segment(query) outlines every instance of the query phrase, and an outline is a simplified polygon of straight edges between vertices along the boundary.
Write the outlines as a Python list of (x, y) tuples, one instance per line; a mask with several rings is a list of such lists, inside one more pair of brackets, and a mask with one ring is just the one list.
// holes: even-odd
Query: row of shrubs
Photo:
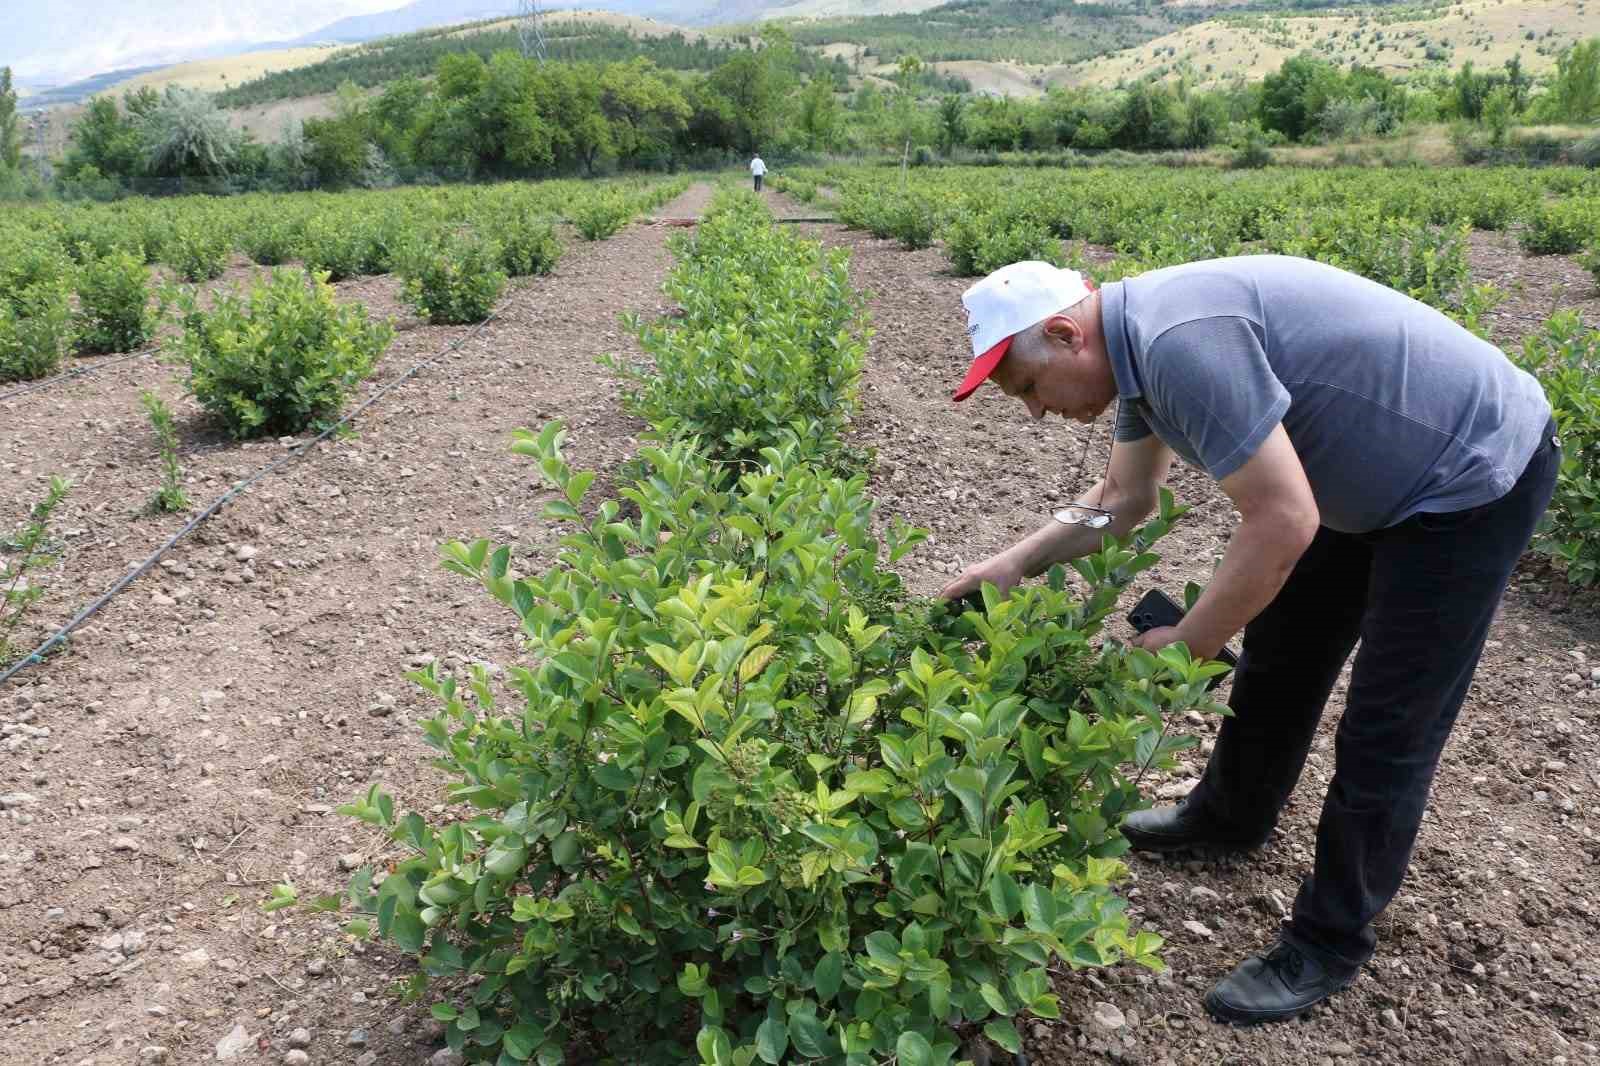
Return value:
[[(655, 439), (614, 501), (591, 499), (595, 476), (568, 465), (560, 424), (518, 435), (512, 449), (535, 460), (552, 493), (545, 517), (570, 529), (555, 565), (521, 575), (511, 545), (449, 543), (444, 560), (518, 617), (526, 664), (448, 677), (435, 666), (409, 675), (441, 704), (422, 730), (450, 778), (450, 814), (401, 813), (380, 786), (341, 810), (387, 829), (398, 853), (355, 875), (346, 894), (356, 936), (381, 935), (420, 959), (414, 990), (443, 977), (433, 1010), (451, 1046), (473, 1063), (821, 1064), (970, 1062), (985, 1041), (1018, 1052), (1021, 1018), (1060, 1015), (1050, 969), (1132, 961), (1158, 968), (1159, 937), (1131, 929), (1113, 885), (1122, 877), (1120, 818), (1138, 804), (1138, 776), (1189, 743), (1164, 728), (1191, 708), (1212, 709), (1205, 683), (1219, 670), (1172, 646), (1159, 656), (1095, 641), (1122, 588), (1156, 558), (1147, 550), (1179, 514), (1168, 496), (1155, 523), (1077, 564), (1085, 592), (1067, 592), (1065, 573), (963, 613), (910, 595), (893, 569), (925, 534), (876, 517), (863, 475), (838, 475), (841, 427), (853, 410), (867, 328), (859, 297), (846, 287), (843, 258), (777, 229), (749, 193), (721, 195), (697, 233), (674, 242), (679, 261), (667, 286), (682, 314), (637, 327), (657, 370), (634, 370), (630, 404), (650, 418)], [(760, 373), (775, 374), (776, 416), (748, 403)]]
[(70, 352), (98, 353), (131, 351), (142, 347), (153, 334), (158, 316), (150, 301), (148, 270), (138, 257), (117, 251), (76, 264), (49, 245), (25, 241), (8, 234), (0, 236), (0, 382), (38, 378), (53, 372)]
[[(276, 265), (298, 257), (309, 274), (336, 281), (357, 275), (399, 273), (406, 302), (431, 322), (455, 324), (481, 321), (490, 313), (508, 278), (550, 273), (563, 251), (547, 206), (550, 194), (537, 185), (524, 194), (511, 185), (479, 193), (465, 218), (442, 210), (424, 211), (412, 200), (345, 202), (307, 212), (288, 199), (273, 200), (274, 214), (261, 209), (238, 234), (231, 234), (206, 201), (160, 206), (174, 218), (174, 228), (161, 245), (171, 267), (183, 280), (198, 281), (220, 276), (236, 243), (259, 264)], [(32, 234), (14, 221), (0, 226), (0, 381), (36, 379), (54, 372), (68, 353), (133, 351), (150, 340), (159, 318), (136, 210), (118, 226), (103, 218), (57, 220), (60, 228)], [(679, 194), (686, 184), (680, 179), (641, 187), (600, 187), (585, 193), (571, 193), (566, 208), (580, 234), (590, 240), (611, 235), (635, 215)], [(275, 281), (261, 286), (264, 302), (280, 307), (288, 284)], [(53, 235), (94, 238), (64, 247)], [(250, 312), (234, 300), (228, 313), (248, 318)], [(313, 305), (323, 299), (302, 282)], [(192, 307), (184, 320), (195, 321)]]

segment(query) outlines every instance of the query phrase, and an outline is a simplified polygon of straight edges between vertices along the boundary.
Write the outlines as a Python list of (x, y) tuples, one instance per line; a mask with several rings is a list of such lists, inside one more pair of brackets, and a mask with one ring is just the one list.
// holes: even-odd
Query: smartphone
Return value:
[[(1185, 611), (1161, 590), (1155, 589), (1145, 594), (1128, 615), (1128, 621), (1139, 634), (1157, 628), (1177, 625), (1185, 615)], [(1226, 664), (1232, 669), (1238, 665), (1237, 656), (1225, 646), (1216, 656), (1217, 660)], [(1212, 679), (1208, 688), (1215, 688), (1226, 675), (1222, 674)]]

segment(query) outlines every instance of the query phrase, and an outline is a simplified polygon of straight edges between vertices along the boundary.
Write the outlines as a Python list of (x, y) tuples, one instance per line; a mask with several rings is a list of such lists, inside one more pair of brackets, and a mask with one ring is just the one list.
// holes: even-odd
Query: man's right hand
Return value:
[(1001, 553), (969, 566), (943, 589), (940, 595), (947, 600), (954, 600), (970, 592), (977, 592), (986, 581), (994, 585), (1002, 596), (1007, 595), (1013, 587), (1020, 583), (1025, 576), (1020, 566), (1010, 560), (1008, 553)]

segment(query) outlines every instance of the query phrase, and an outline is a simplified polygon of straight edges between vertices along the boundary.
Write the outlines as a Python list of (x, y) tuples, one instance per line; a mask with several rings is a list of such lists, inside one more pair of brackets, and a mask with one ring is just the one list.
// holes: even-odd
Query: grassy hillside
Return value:
[(252, 52), (230, 56), (177, 64), (141, 74), (109, 87), (109, 91), (118, 92), (148, 86), (160, 91), (169, 85), (218, 92), (276, 71), (295, 69), (326, 60), (342, 49), (334, 46), (311, 46), (297, 48)]
[(1138, 45), (1205, 17), (1211, 9), (1140, 3), (1076, 3), (1071, 0), (958, 0), (925, 11), (881, 16), (815, 19), (786, 23), (798, 43), (819, 47), (842, 42), (859, 45), (869, 53), (887, 59), (909, 53), (930, 61), (976, 60), (1030, 64), (1062, 64), (1081, 60)]
[[(486, 58), (501, 50), (516, 50), (520, 45), (513, 22), (496, 20), (467, 27), (444, 27), (352, 46), (314, 64), (268, 75), (219, 94), (219, 103), (226, 107), (258, 106), (272, 101), (334, 92), (346, 80), (360, 87), (376, 86), (405, 76), (430, 76), (442, 56), (467, 50)], [(603, 22), (563, 16), (547, 20), (545, 31), (549, 56), (555, 59), (603, 62), (624, 60), (643, 55), (670, 69), (708, 70), (717, 65), (729, 48), (740, 47), (734, 40), (665, 27), (665, 32), (641, 33), (610, 18)]]
[(1461, 3), (1310, 14), (1224, 14), (1153, 39), (1133, 48), (1048, 74), (1050, 83), (1108, 85), (1153, 74), (1170, 77), (1185, 72), (1199, 85), (1241, 75), (1254, 80), (1278, 68), (1284, 59), (1304, 50), (1341, 64), (1359, 63), (1393, 74), (1433, 66), (1454, 69), (1470, 59), (1477, 68), (1497, 67), (1519, 53), (1525, 70), (1535, 73), (1554, 68), (1556, 55), (1568, 45), (1600, 33), (1600, 4), (1591, 10), (1583, 0), (1467, 0)]

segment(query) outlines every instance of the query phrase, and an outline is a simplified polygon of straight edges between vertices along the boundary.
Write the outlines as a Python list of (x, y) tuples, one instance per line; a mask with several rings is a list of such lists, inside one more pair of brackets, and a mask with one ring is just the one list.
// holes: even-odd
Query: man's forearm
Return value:
[(1057, 563), (1064, 563), (1099, 550), (1106, 535), (1124, 536), (1141, 522), (1153, 507), (1149, 504), (1118, 493), (1105, 494), (1102, 483), (1098, 483), (1076, 502), (1112, 511), (1114, 518), (1110, 526), (1099, 529), (1064, 524), (1052, 521), (1015, 545), (1008, 552), (1025, 577), (1036, 577)]
[(1229, 639), (1271, 603), (1283, 586), (1316, 530), (1272, 518), (1244, 521), (1232, 536), (1222, 562), (1204, 594), (1178, 626), (1178, 639), (1185, 642), (1194, 656), (1214, 658)]

